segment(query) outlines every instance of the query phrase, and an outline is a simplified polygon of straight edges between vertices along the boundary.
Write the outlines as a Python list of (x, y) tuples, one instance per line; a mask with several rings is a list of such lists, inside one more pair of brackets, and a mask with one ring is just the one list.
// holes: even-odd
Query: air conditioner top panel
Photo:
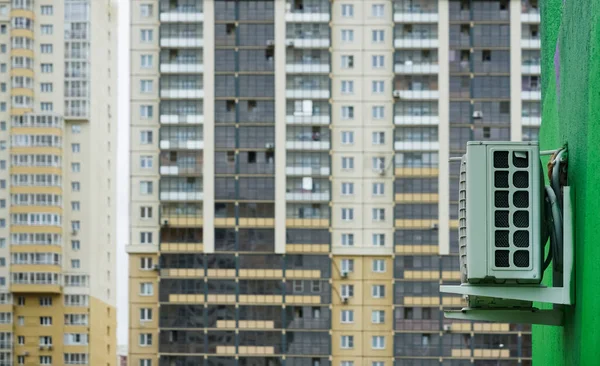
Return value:
[(525, 142), (511, 141), (468, 141), (466, 146), (475, 145), (498, 146), (513, 146), (517, 147), (526, 146), (537, 146), (539, 145), (538, 141), (529, 141)]

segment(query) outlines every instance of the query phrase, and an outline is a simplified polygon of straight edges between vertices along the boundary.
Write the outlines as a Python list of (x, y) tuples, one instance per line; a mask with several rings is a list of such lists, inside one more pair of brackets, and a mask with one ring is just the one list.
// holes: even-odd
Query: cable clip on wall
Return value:
[[(459, 248), (461, 283), (457, 286), (441, 285), (440, 292), (464, 295), (468, 306), (460, 310), (444, 311), (447, 318), (467, 320), (563, 326), (563, 310), (565, 306), (574, 305), (575, 284), (573, 271), (574, 259), (572, 192), (567, 180), (568, 160), (567, 146), (549, 151), (539, 151), (538, 142), (468, 142), (466, 153), (461, 159), (459, 191)], [(551, 155), (547, 168), (549, 185), (545, 186), (540, 155)], [(542, 284), (542, 276), (552, 264), (552, 278), (549, 285)], [(534, 302), (554, 304), (551, 309), (541, 309), (534, 307)]]

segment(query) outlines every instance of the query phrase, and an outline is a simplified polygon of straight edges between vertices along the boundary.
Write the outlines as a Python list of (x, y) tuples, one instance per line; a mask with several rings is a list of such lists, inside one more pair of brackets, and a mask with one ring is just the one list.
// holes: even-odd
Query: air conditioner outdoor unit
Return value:
[(24, 351), (23, 356), (29, 356), (29, 352), (25, 352)]
[(473, 118), (476, 119), (482, 119), (483, 117), (483, 112), (481, 111), (474, 111), (473, 114)]
[(154, 264), (152, 267), (152, 269), (156, 271), (160, 270), (160, 265), (158, 264)]
[(451, 324), (444, 324), (443, 327), (443, 331), (448, 332), (449, 332), (453, 329), (452, 328)]
[(348, 272), (346, 271), (342, 271), (341, 274), (341, 278), (344, 279), (348, 278)]
[(272, 143), (266, 143), (265, 146), (266, 149), (274, 149), (275, 145)]
[(266, 43), (267, 46), (273, 46), (275, 45), (275, 41), (273, 40), (267, 40)]
[(169, 221), (167, 220), (163, 220), (163, 226), (168, 226), (169, 225)]
[(285, 45), (286, 43), (286, 47), (293, 47), (294, 45), (294, 41), (292, 40), (286, 40)]
[(376, 173), (381, 176), (384, 176), (385, 174), (385, 169), (381, 168), (380, 169), (376, 169)]
[(346, 305), (347, 303), (348, 305), (349, 299), (349, 298), (344, 296), (343, 298), (342, 296), (342, 304)]
[[(446, 317), (467, 320), (558, 325), (562, 324), (562, 309), (542, 310), (533, 308), (533, 302), (542, 302), (571, 305), (574, 300), (571, 276), (573, 261), (572, 226), (570, 188), (567, 184), (567, 157), (566, 148), (551, 151), (551, 185), (545, 186), (538, 142), (482, 142), (472, 141), (467, 143), (466, 154), (460, 159), (458, 221), (459, 266), (461, 279), (461, 286), (441, 286), (441, 292), (459, 294), (465, 297), (468, 307), (456, 312), (452, 311), (446, 312)], [(551, 263), (554, 270), (553, 287), (547, 287), (541, 284), (544, 271)], [(549, 256), (545, 256), (545, 247), (550, 236)]]
[(394, 90), (393, 93), (393, 97), (396, 98), (400, 98), (401, 94), (401, 91), (399, 90)]

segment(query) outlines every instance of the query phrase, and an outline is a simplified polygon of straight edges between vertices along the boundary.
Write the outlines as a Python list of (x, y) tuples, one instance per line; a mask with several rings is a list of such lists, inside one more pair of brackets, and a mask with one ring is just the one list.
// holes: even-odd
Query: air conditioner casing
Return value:
[(466, 155), (462, 158), (459, 188), (459, 240), (461, 283), (539, 283), (542, 277), (543, 255), (541, 239), (542, 197), (541, 167), (537, 142), (468, 142)]

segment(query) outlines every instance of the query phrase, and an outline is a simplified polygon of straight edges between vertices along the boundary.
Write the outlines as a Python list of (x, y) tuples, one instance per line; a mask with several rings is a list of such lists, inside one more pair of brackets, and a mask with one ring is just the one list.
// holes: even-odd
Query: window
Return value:
[(141, 4), (140, 7), (140, 11), (141, 17), (148, 18), (146, 17), (151, 17), (153, 14), (153, 5), (151, 4)]
[(384, 183), (378, 182), (372, 184), (372, 194), (375, 196), (379, 196), (384, 195), (384, 187), (385, 187)]
[(53, 90), (53, 84), (51, 83), (41, 83), (40, 86), (41, 92), (47, 93), (48, 92), (52, 92)]
[(341, 185), (341, 189), (342, 195), (353, 195), (354, 193), (354, 183), (348, 182), (342, 182)]
[(372, 348), (375, 349), (384, 349), (385, 347), (385, 337), (383, 336), (373, 336), (372, 339)]
[(342, 246), (353, 246), (354, 244), (354, 234), (348, 233), (343, 233), (345, 234), (341, 234), (341, 238)]
[(153, 65), (153, 56), (151, 55), (143, 54), (145, 55), (141, 55), (141, 67), (144, 68), (151, 68)]
[(383, 119), (384, 117), (384, 106), (373, 106), (372, 109), (372, 118), (375, 119)]
[(295, 293), (302, 293), (304, 290), (304, 282), (301, 280), (293, 280), (292, 285), (294, 294)]
[(140, 167), (143, 169), (149, 169), (153, 167), (153, 157), (151, 156), (142, 155), (144, 156), (140, 156)]
[(140, 283), (140, 295), (146, 296), (150, 296), (153, 295), (153, 284), (151, 283)]
[(321, 292), (321, 281), (317, 280), (313, 280), (312, 282), (311, 280), (311, 292), (313, 293), (317, 293)]
[(146, 270), (150, 270), (153, 269), (153, 261), (152, 257), (141, 257), (140, 260), (140, 269)]
[(372, 234), (372, 245), (376, 247), (381, 247), (385, 246), (385, 234)]
[(384, 66), (384, 55), (373, 55), (372, 58), (372, 67), (375, 68), (383, 68)]
[(372, 271), (376, 273), (384, 273), (386, 270), (385, 260), (381, 259), (376, 259), (372, 261)]
[(18, 344), (20, 345), (24, 345), (25, 341), (24, 336), (18, 336)]
[(148, 333), (141, 333), (139, 339), (139, 345), (142, 346), (151, 346), (152, 344), (152, 334)]
[(78, 259), (74, 259), (72, 260), (71, 261), (71, 267), (75, 269), (80, 268), (80, 260)]
[(40, 45), (41, 49), (41, 53), (44, 54), (52, 54), (53, 52), (53, 45), (51, 44), (42, 44)]
[(352, 310), (342, 310), (341, 313), (341, 323), (354, 323), (354, 311)]
[(353, 144), (354, 142), (354, 132), (352, 131), (342, 131), (341, 134), (342, 144)]
[(140, 36), (141, 42), (152, 42), (153, 40), (153, 30), (149, 29), (142, 29), (140, 32)]
[(80, 230), (80, 221), (71, 221), (71, 223), (72, 231), (76, 232)]
[(53, 103), (49, 102), (42, 102), (41, 105), (41, 110), (44, 111), (53, 111)]
[(51, 346), (52, 344), (52, 337), (50, 336), (40, 336), (39, 339), (39, 345), (42, 346)]
[(42, 25), (41, 26), (41, 32), (42, 34), (49, 35), (53, 34), (53, 25), (44, 24)]
[(143, 195), (149, 195), (153, 193), (153, 182), (149, 181), (141, 181), (140, 184), (140, 194)]
[(42, 6), (41, 7), (41, 14), (44, 15), (53, 15), (53, 6), (51, 5), (44, 5)]
[(372, 133), (372, 141), (373, 145), (381, 145), (385, 143), (385, 132), (379, 131), (377, 131)]
[(50, 356), (41, 356), (39, 357), (40, 365), (51, 365), (52, 363), (52, 357)]
[(140, 243), (143, 244), (152, 244), (153, 242), (153, 237), (152, 232), (140, 232)]
[(341, 338), (341, 342), (340, 347), (344, 349), (350, 349), (354, 347), (354, 337), (352, 336), (346, 335), (342, 335)]
[(71, 204), (72, 211), (80, 211), (80, 202), (78, 201), (72, 201)]
[(39, 300), (40, 306), (45, 307), (52, 306), (52, 299), (51, 297), (43, 296), (44, 297), (40, 297)]
[(53, 71), (53, 64), (49, 63), (42, 63), (41, 66), (41, 72), (44, 73), (52, 73)]
[(385, 209), (383, 208), (373, 208), (372, 211), (372, 220), (375, 221), (384, 221), (385, 219)]
[(372, 160), (372, 169), (375, 171), (380, 171), (385, 169), (385, 157), (373, 157)]
[(384, 5), (382, 4), (373, 4), (371, 8), (371, 15), (374, 17), (383, 17), (384, 15)]
[(341, 37), (342, 41), (346, 42), (350, 42), (354, 41), (354, 31), (352, 30), (344, 29), (342, 30), (341, 31)]
[(385, 296), (385, 285), (373, 285), (372, 288), (372, 297), (375, 298), (384, 298)]
[(352, 55), (342, 55), (341, 58), (341, 67), (347, 69), (352, 69), (354, 66), (354, 56)]
[(341, 270), (342, 274), (346, 274), (351, 273), (354, 271), (354, 260), (352, 259), (342, 259), (341, 262)]
[(46, 316), (42, 316), (44, 317), (40, 317), (40, 325), (45, 326), (51, 326), (52, 324), (52, 317)]
[(71, 169), (73, 173), (79, 173), (81, 169), (81, 167), (80, 163), (72, 163), (71, 165)]
[(372, 33), (372, 41), (375, 43), (380, 43), (384, 42), (384, 30), (373, 30)]
[(354, 218), (354, 213), (353, 208), (343, 208), (341, 209), (342, 215), (342, 220), (345, 221), (352, 221)]
[(150, 308), (141, 308), (140, 311), (140, 321), (151, 321), (152, 319), (152, 309)]
[(151, 206), (141, 206), (140, 209), (140, 218), (144, 219), (148, 219), (152, 218), (153, 211)]
[(352, 106), (343, 106), (341, 107), (342, 119), (354, 119), (354, 107)]
[(140, 92), (143, 93), (151, 93), (153, 90), (153, 80), (140, 80)]
[(80, 183), (78, 182), (73, 182), (71, 183), (72, 189), (72, 191), (75, 192), (79, 192), (80, 190)]
[(352, 81), (345, 80), (341, 81), (341, 93), (346, 94), (350, 94), (354, 92), (354, 82)]
[(140, 108), (140, 117), (143, 119), (149, 119), (153, 117), (153, 106), (149, 105), (141, 105)]
[(71, 129), (73, 134), (77, 134), (81, 133), (81, 125), (77, 124), (73, 124)]
[(152, 366), (151, 359), (140, 359), (139, 366)]
[(341, 158), (342, 162), (342, 169), (346, 169), (351, 170), (349, 169), (354, 169), (354, 158), (352, 157), (343, 157)]
[(340, 366), (354, 366), (354, 362), (352, 361), (341, 361)]
[(354, 285), (346, 284), (345, 284), (341, 286), (341, 296), (344, 298), (350, 298), (354, 296)]
[(353, 17), (354, 15), (354, 6), (351, 4), (342, 4), (341, 7), (341, 12), (343, 17)]
[(20, 365), (24, 365), (25, 363), (25, 356), (17, 356), (17, 364)]
[(152, 144), (153, 142), (153, 131), (145, 130), (140, 132), (140, 143), (143, 144)]
[(384, 85), (385, 85), (384, 81), (376, 80), (378, 81), (372, 81), (372, 92), (375, 93), (379, 94), (384, 93), (385, 88)]
[(377, 324), (383, 324), (385, 321), (385, 311), (381, 310), (373, 310), (372, 313), (372, 323)]
[(80, 241), (78, 240), (72, 240), (71, 243), (72, 250), (76, 250), (74, 251), (80, 250)]

